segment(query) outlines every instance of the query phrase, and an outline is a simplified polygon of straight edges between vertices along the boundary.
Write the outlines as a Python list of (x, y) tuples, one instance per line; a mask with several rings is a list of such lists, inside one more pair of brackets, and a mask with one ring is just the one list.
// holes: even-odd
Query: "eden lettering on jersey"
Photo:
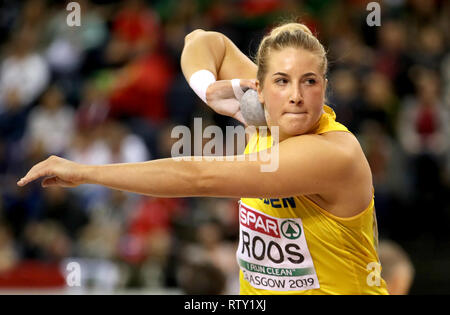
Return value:
[(264, 202), (264, 204), (269, 205), (274, 208), (286, 208), (290, 207), (292, 208), (296, 208), (295, 198), (294, 197), (291, 197), (287, 198), (258, 198)]

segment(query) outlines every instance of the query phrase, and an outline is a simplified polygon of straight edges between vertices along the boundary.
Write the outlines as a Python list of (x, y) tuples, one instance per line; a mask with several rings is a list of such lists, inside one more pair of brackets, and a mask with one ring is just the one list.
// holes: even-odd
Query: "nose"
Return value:
[(293, 85), (290, 99), (290, 103), (294, 105), (300, 105), (303, 101), (303, 96), (300, 84), (296, 84), (294, 85)]

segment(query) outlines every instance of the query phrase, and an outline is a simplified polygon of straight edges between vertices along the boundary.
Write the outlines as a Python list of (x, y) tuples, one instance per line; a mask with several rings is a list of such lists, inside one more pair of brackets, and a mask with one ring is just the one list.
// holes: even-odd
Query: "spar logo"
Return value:
[(280, 233), (277, 220), (274, 219), (260, 213), (254, 211), (247, 207), (241, 203), (240, 210), (240, 221), (242, 225), (250, 229), (270, 236), (276, 238), (280, 238)]
[[(295, 240), (301, 236), (301, 222), (293, 219), (279, 219), (271, 217), (260, 212), (245, 205), (241, 201), (239, 217), (240, 217), (241, 233), (238, 253), (239, 257), (245, 260), (247, 259), (251, 262), (260, 261), (278, 265), (286, 263), (291, 264), (301, 264), (306, 260), (303, 251), (307, 252), (307, 247), (304, 240)], [(251, 272), (256, 272), (252, 269), (246, 269)]]
[(281, 225), (281, 231), (284, 237), (288, 238), (289, 239), (296, 239), (300, 237), (301, 233), (301, 228), (299, 224), (292, 220), (285, 220)]

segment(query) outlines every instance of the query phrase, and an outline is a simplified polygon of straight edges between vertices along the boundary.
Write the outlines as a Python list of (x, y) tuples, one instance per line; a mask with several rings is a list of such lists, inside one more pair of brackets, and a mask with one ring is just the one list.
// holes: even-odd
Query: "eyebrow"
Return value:
[[(275, 73), (271, 76), (279, 75), (289, 77), (289, 75), (285, 73), (281, 72), (277, 72)], [(317, 74), (313, 72), (309, 72), (304, 74), (300, 77), (304, 77), (312, 75), (316, 75)]]

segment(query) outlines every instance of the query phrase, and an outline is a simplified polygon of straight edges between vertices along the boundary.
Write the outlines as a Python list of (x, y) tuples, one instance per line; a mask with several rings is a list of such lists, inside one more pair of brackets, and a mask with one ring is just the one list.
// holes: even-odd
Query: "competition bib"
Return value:
[(302, 220), (298, 218), (278, 218), (270, 216), (240, 202), (239, 212), (240, 230), (239, 246), (237, 252), (237, 260), (245, 279), (252, 286), (259, 289), (282, 291), (292, 291), (316, 289), (320, 287), (317, 276), (310, 253), (308, 249), (303, 229)]

